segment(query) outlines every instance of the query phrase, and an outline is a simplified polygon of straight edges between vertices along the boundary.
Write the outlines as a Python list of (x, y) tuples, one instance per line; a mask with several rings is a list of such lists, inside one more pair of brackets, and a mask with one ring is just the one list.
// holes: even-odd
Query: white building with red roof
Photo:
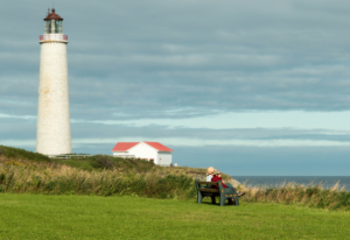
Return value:
[(146, 159), (144, 160), (152, 161), (158, 165), (169, 166), (172, 162), (172, 154), (173, 150), (169, 148), (158, 142), (148, 142), (145, 141), (141, 142), (118, 142), (112, 150), (113, 156), (120, 157)]

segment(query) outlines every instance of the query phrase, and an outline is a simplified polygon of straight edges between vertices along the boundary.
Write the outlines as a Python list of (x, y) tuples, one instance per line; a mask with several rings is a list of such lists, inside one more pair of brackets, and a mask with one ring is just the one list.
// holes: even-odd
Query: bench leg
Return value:
[(224, 197), (220, 197), (220, 206), (225, 206), (225, 202), (226, 198)]
[(239, 204), (238, 196), (233, 198), (235, 199), (235, 205), (238, 206)]
[(200, 204), (202, 203), (202, 199), (203, 199), (202, 195), (199, 191), (197, 194), (197, 203)]
[(215, 196), (211, 196), (212, 204), (216, 204), (216, 197)]

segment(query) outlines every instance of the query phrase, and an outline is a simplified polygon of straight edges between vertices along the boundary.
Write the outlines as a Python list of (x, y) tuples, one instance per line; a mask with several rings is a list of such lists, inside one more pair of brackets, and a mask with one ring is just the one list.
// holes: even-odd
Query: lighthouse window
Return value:
[(56, 33), (63, 33), (62, 25), (62, 21), (56, 20), (56, 26), (55, 30), (56, 28)]
[(52, 24), (53, 26), (52, 21), (48, 21), (48, 25), (49, 25), (48, 29), (48, 33), (54, 33), (52, 30), (53, 27)]
[(44, 34), (48, 34), (49, 32), (49, 22), (48, 21), (44, 21)]
[(51, 21), (45, 21), (44, 30), (45, 34), (53, 34), (58, 33), (62, 34), (63, 32), (63, 30), (62, 21), (58, 20), (53, 20)]

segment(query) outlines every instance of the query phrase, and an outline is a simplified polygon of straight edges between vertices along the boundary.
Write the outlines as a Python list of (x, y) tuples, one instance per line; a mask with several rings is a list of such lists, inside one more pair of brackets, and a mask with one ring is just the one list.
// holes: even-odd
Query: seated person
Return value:
[[(211, 182), (223, 181), (222, 182), (224, 188), (228, 188), (228, 187), (224, 182), (222, 179), (221, 174), (222, 173), (218, 170), (214, 169), (213, 173), (213, 177), (211, 178)], [(218, 188), (218, 186), (215, 186), (215, 188)]]
[[(213, 182), (222, 181), (222, 184), (224, 188), (231, 188), (235, 190), (238, 194), (239, 197), (243, 196), (244, 194), (245, 196), (245, 192), (238, 192), (236, 188), (234, 188), (230, 183), (226, 183), (226, 185), (222, 179), (221, 174), (222, 173), (218, 170), (214, 169), (214, 173), (213, 173), (214, 175), (211, 180)], [(218, 188), (218, 186), (215, 186), (215, 188)]]
[(212, 177), (213, 179), (214, 173), (214, 168), (213, 167), (209, 167), (207, 170), (206, 182), (211, 182)]

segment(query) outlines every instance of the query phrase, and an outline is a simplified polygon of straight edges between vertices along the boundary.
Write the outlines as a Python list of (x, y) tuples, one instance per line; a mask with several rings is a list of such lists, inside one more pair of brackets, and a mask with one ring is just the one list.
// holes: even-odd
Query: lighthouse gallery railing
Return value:
[(41, 35), (39, 38), (40, 41), (44, 41), (46, 40), (51, 41), (49, 40), (54, 41), (68, 41), (68, 37), (67, 35), (59, 34), (43, 34), (45, 35)]

